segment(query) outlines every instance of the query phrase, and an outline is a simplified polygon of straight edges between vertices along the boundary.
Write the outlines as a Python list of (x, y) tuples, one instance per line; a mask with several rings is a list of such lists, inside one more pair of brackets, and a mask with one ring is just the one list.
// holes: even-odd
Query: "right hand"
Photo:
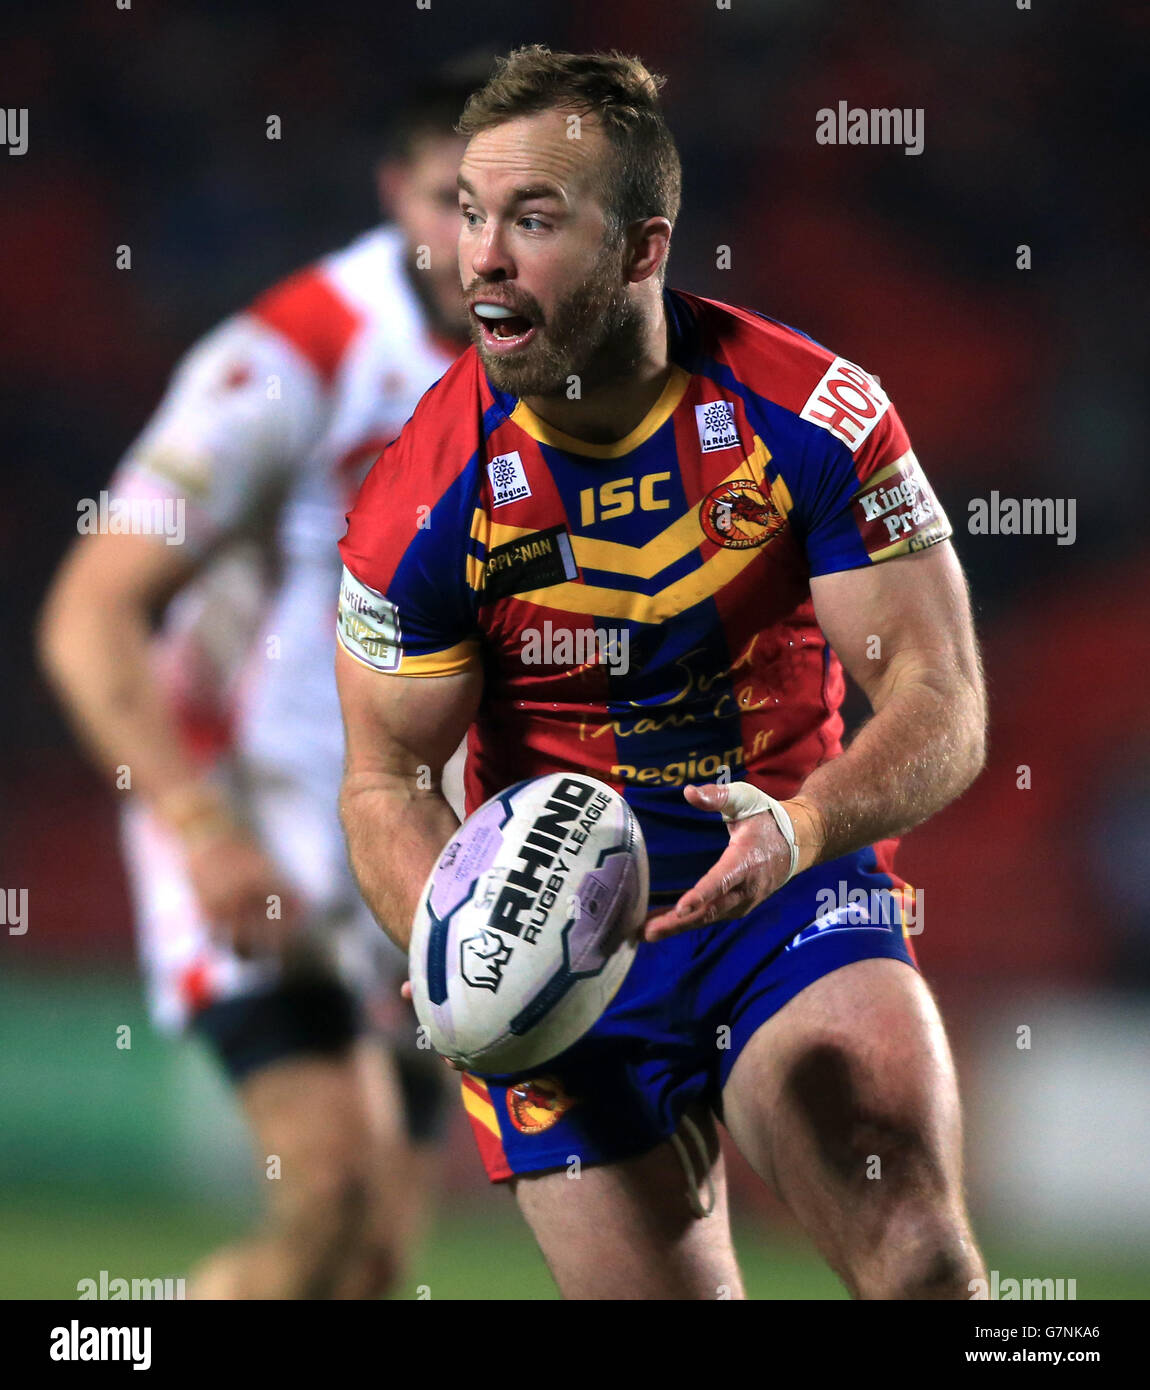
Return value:
[(190, 779), (165, 790), (152, 806), (161, 823), (180, 840), (192, 890), (218, 944), (229, 946), (243, 959), (282, 953), (299, 923), (299, 911), (283, 874), (242, 823), (223, 788), (208, 780)]
[(243, 959), (281, 953), (292, 938), (300, 920), (297, 903), (285, 884), (284, 873), (246, 832), (236, 827), (186, 849), (186, 865), (194, 893), (218, 943), (229, 946)]

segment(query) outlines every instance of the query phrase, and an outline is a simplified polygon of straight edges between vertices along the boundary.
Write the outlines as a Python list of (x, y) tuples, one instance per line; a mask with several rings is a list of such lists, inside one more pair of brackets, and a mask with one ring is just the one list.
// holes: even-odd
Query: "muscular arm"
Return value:
[(406, 677), (380, 674), (359, 663), (339, 645), (336, 656), (336, 671), (346, 735), (346, 762), (339, 809), (347, 838), (351, 863), (364, 898), (382, 927), (406, 951), (416, 904), (433, 863), (460, 823), (441, 793), (441, 772), (474, 718), (483, 685), (479, 670), (441, 677)]
[(818, 621), (832, 647), (867, 696), (874, 712), (842, 755), (816, 769), (804, 782), (798, 797), (816, 811), (824, 826), (819, 860), (829, 860), (920, 824), (963, 792), (980, 772), (985, 756), (985, 694), (964, 577), (950, 542), (944, 542), (924, 554), (905, 556), (873, 567), (817, 577), (811, 586)]
[[(783, 803), (793, 820), (800, 852), (797, 872), (910, 829), (944, 807), (974, 780), (985, 758), (985, 695), (964, 577), (949, 541), (924, 552), (813, 579), (811, 589), (819, 624), (849, 673), (860, 683), (874, 712), (844, 753), (813, 771), (793, 798)], [(784, 883), (790, 854), (772, 817), (766, 813), (732, 824), (731, 844), (717, 864), (670, 910), (648, 920), (648, 940), (688, 927), (744, 913)], [(730, 793), (727, 786), (687, 787), (686, 798), (702, 809), (721, 812)]]

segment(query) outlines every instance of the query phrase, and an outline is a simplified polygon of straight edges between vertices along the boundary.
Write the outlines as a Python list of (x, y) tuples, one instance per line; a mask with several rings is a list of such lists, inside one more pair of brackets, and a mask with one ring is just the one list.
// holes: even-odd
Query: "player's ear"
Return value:
[(667, 257), (672, 229), (670, 221), (666, 217), (656, 216), (632, 223), (627, 230), (628, 255), (626, 269), (629, 282), (638, 283), (657, 273)]

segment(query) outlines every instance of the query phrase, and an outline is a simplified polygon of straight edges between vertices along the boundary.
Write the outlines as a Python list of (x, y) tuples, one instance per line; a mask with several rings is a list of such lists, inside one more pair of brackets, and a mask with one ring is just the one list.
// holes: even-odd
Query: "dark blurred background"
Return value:
[[(0, 938), (0, 1070), (8, 1097), (0, 1192), (14, 1241), (0, 1287), (9, 1297), (61, 1293), (120, 1254), (140, 1268), (187, 1260), (244, 1218), (253, 1200), (240, 1135), (225, 1092), (202, 1058), (148, 1037), (135, 986), (130, 919), (117, 853), (114, 796), (79, 756), (33, 664), (30, 629), (50, 572), (76, 531), (77, 499), (95, 496), (157, 400), (173, 362), (193, 339), (270, 283), (377, 220), (371, 176), (385, 122), (424, 71), (477, 44), (624, 49), (669, 76), (663, 99), (684, 158), (684, 209), (675, 235), (670, 284), (769, 312), (881, 376), (951, 517), (974, 594), (992, 691), (991, 764), (966, 798), (905, 841), (898, 866), (926, 894), (918, 954), (951, 1024), (968, 1100), (972, 1197), (980, 1230), (1004, 1274), (1080, 1275), (1079, 1294), (1150, 1294), (1150, 1096), (1144, 1059), (1150, 1014), (1150, 565), (1144, 541), (1149, 489), (1143, 317), (1147, 300), (1146, 144), (1150, 15), (1139, 5), (902, 1), (872, 7), (815, 0), (621, 0), (549, 3), (329, 0), (169, 0), (162, 6), (93, 0), (2, 20), (2, 103), (30, 110), (28, 153), (0, 159), (0, 886), (29, 888), (30, 931)], [(464, 1294), (543, 1296), (548, 1284), (501, 1194), (485, 1189), (467, 1132), (457, 1129), (447, 1163), (448, 1205), (427, 1259)], [(740, 1241), (760, 1293), (834, 1292), (776, 1207), (745, 1186)], [(925, 150), (816, 144), (816, 112), (843, 99), (851, 106), (923, 108)], [(1076, 500), (1077, 538), (972, 535), (969, 503), (1001, 495)], [(105, 1057), (108, 1019), (141, 1022), (138, 1050)], [(479, 1250), (517, 1252), (488, 1276)], [(282, 140), (265, 138), (267, 115), (282, 117)], [(117, 245), (131, 245), (131, 271), (116, 269)]]

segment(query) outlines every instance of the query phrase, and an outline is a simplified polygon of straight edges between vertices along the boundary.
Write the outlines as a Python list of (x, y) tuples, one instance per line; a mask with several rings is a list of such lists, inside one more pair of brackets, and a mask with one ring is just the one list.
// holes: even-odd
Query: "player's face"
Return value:
[(440, 136), (428, 134), (415, 140), (409, 159), (385, 167), (381, 174), (381, 190), (387, 211), (404, 233), (409, 255), (412, 279), (444, 329), (461, 334), (467, 332), (467, 311), (461, 299), (457, 274), (457, 251), (459, 220), (456, 175), (467, 140), (455, 135)]
[(549, 111), (507, 122), (472, 137), (460, 166), (459, 205), (463, 223), (459, 241), (460, 274), (469, 311), (469, 330), (493, 384), (519, 397), (567, 395), (574, 376), (583, 394), (609, 379), (633, 370), (640, 357), (641, 316), (627, 292), (624, 236), (615, 232), (603, 207), (600, 173), (612, 156), (609, 145), (595, 118), (582, 118), (578, 138), (569, 138), (570, 122), (565, 112)]

